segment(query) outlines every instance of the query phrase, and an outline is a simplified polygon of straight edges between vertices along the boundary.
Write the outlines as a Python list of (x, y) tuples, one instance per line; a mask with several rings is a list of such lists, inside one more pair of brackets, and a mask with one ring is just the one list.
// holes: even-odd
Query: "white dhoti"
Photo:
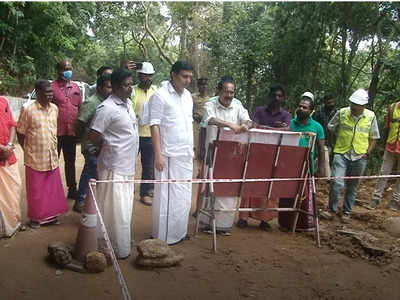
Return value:
[[(116, 183), (109, 183), (98, 183), (97, 186), (96, 193), (99, 209), (103, 217), (104, 222), (115, 253), (118, 258), (124, 258), (131, 254), (131, 225), (134, 194), (134, 182)], [(126, 176), (118, 174), (112, 171), (99, 169), (99, 180), (134, 180), (134, 175), (130, 175)], [(98, 238), (103, 239), (103, 236), (99, 227), (101, 223), (97, 222), (98, 230)]]
[[(159, 239), (171, 244), (181, 241), (187, 234), (189, 215), (191, 206), (192, 190), (192, 183), (173, 183), (169, 184), (161, 183), (156, 183), (154, 189), (153, 206), (153, 227), (152, 234), (153, 238)], [(163, 156), (165, 164), (162, 172), (155, 170), (155, 179), (161, 180), (172, 179), (192, 179), (193, 165), (193, 158), (190, 156), (168, 157)]]
[[(218, 231), (231, 232), (234, 221), (235, 215), (235, 211), (237, 207), (237, 203), (238, 199), (237, 197), (215, 197), (215, 203), (214, 210), (233, 210), (231, 211), (215, 211), (216, 226), (216, 230)], [(200, 214), (200, 221), (202, 225), (206, 225), (206, 229), (211, 228), (212, 224), (211, 222), (211, 218), (203, 214)], [(210, 211), (211, 207), (210, 199), (205, 197), (203, 207)]]
[(7, 162), (5, 166), (1, 166), (0, 169), (0, 237), (9, 237), (14, 234), (21, 224), (21, 210), (20, 206), (21, 188), (21, 179), (19, 174), (18, 163), (15, 163), (9, 166)]

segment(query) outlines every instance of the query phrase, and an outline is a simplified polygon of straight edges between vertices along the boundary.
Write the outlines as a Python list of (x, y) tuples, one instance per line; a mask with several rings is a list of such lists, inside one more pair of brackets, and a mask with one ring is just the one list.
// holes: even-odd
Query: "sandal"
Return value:
[(30, 221), (29, 226), (33, 229), (40, 229), (40, 223), (35, 221)]

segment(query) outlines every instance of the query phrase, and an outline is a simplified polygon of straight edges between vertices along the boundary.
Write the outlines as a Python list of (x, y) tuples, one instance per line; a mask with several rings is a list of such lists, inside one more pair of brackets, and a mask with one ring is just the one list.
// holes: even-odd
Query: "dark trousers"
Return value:
[[(139, 137), (139, 151), (141, 155), (142, 173), (142, 180), (154, 180), (154, 153), (152, 144), (151, 137)], [(147, 196), (153, 196), (154, 184), (142, 183), (140, 186), (140, 197)]]
[(88, 183), (91, 178), (98, 179), (97, 162), (97, 158), (95, 155), (88, 153), (84, 153), (85, 163), (80, 177), (78, 195), (78, 201), (82, 203), (85, 199), (88, 187)]
[(69, 190), (76, 191), (76, 181), (75, 170), (76, 148), (76, 136), (58, 136), (58, 155), (63, 151), (64, 160), (65, 164), (65, 172), (66, 182)]

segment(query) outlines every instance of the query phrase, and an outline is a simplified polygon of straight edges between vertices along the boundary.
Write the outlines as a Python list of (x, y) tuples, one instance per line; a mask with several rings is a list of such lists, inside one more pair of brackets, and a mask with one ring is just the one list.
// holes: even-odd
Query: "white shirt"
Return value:
[(201, 124), (202, 127), (206, 127), (211, 118), (215, 118), (238, 125), (241, 125), (247, 121), (251, 120), (248, 113), (247, 109), (244, 108), (242, 104), (238, 99), (234, 98), (233, 99), (229, 107), (224, 106), (219, 102), (219, 98), (220, 97), (216, 96), (211, 98), (205, 103), (204, 108), (204, 113), (203, 118)]
[(132, 102), (129, 98), (126, 103), (116, 96), (112, 94), (99, 105), (91, 125), (92, 129), (102, 134), (104, 140), (98, 160), (99, 168), (105, 168), (121, 175), (135, 175), (135, 163), (138, 152), (138, 148), (139, 142), (137, 120), (132, 106)]
[(149, 121), (149, 125), (159, 125), (160, 129), (161, 147), (162, 154), (168, 157), (187, 156), (194, 157), (193, 148), (193, 119), (192, 115), (193, 105), (193, 101), (190, 92), (185, 89), (181, 95), (179, 95), (169, 81), (164, 81), (151, 97), (148, 103)]

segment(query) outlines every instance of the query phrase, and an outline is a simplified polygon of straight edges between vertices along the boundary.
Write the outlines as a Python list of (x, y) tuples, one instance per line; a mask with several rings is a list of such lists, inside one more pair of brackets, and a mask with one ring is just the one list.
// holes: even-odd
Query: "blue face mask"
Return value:
[(72, 76), (72, 71), (70, 70), (66, 71), (65, 70), (62, 74), (64, 75), (62, 75), (65, 80), (69, 80)]

